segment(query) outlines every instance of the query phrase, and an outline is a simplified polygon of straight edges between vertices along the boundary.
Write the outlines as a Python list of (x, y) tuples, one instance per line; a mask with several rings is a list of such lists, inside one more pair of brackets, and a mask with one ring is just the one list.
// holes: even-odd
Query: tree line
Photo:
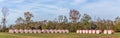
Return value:
[(25, 19), (21, 17), (17, 18), (15, 22), (16, 24), (10, 26), (6, 29), (66, 29), (70, 31), (70, 32), (74, 32), (79, 29), (82, 30), (108, 30), (106, 29), (110, 30), (108, 29), (113, 30), (114, 30), (118, 32), (120, 31), (120, 27), (119, 29), (120, 25), (120, 17), (119, 16), (115, 18), (114, 22), (113, 20), (106, 19), (108, 20), (104, 19), (100, 19), (98, 16), (97, 20), (92, 20), (92, 17), (88, 14), (83, 14), (83, 17), (81, 13), (80, 15), (80, 12), (77, 10), (73, 9), (74, 10), (70, 10), (69, 13), (69, 17), (68, 17), (64, 15), (59, 15), (57, 19), (52, 21), (50, 20), (35, 21), (32, 20), (34, 19), (30, 19), (35, 16), (32, 14), (28, 11), (29, 12), (24, 12), (24, 15)]

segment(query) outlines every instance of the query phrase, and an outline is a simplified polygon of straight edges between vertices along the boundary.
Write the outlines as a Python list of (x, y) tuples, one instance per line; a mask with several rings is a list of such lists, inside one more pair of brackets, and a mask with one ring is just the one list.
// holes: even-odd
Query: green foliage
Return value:
[(87, 14), (84, 14), (81, 19), (82, 24), (84, 28), (85, 29), (89, 29), (91, 17)]
[(46, 25), (42, 25), (42, 29), (46, 29), (47, 28)]
[[(98, 19), (100, 20), (94, 21), (95, 20), (91, 21), (91, 19), (92, 19), (90, 15), (86, 14), (83, 15), (82, 18), (79, 17), (82, 15), (78, 12), (80, 11), (75, 10), (71, 10), (70, 13), (70, 18), (69, 20), (67, 19), (67, 17), (62, 15), (63, 16), (59, 16), (58, 20), (60, 21), (53, 20), (55, 21), (50, 21), (50, 20), (46, 22), (44, 21), (31, 21), (32, 19), (30, 18), (34, 15), (30, 14), (32, 13), (26, 12), (24, 16), (25, 16), (25, 19), (24, 19), (21, 17), (17, 18), (16, 23), (16, 24), (9, 27), (11, 29), (62, 29), (60, 30), (65, 29), (66, 29), (70, 31), (71, 32), (75, 32), (77, 30), (83, 30), (88, 29), (86, 30), (92, 29), (101, 30), (112, 29), (116, 31), (120, 31), (120, 27), (119, 29), (120, 25), (120, 17), (115, 18), (115, 22), (111, 20), (106, 20), (102, 19), (104, 20)], [(71, 22), (69, 22), (70, 19), (71, 20)], [(81, 19), (80, 22), (79, 19)], [(27, 22), (24, 22), (25, 21)]]

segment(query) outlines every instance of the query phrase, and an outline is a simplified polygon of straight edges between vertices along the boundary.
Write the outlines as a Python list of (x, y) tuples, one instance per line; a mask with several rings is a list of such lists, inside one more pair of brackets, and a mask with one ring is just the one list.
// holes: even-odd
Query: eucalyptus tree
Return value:
[(120, 17), (118, 15), (115, 19), (114, 24), (114, 30), (116, 31), (120, 31)]
[(29, 12), (24, 12), (24, 15), (27, 23), (31, 22), (32, 21), (31, 18), (32, 17), (34, 16)]
[(24, 23), (25, 21), (22, 17), (18, 17), (20, 18), (17, 18), (16, 22), (15, 20), (16, 24)]
[(8, 8), (4, 7), (3, 7), (1, 11), (3, 15), (2, 22), (1, 21), (2, 24), (1, 29), (5, 29), (6, 27), (6, 21), (7, 23), (6, 18), (7, 17), (9, 13), (7, 12), (9, 11)]
[(68, 20), (66, 16), (64, 16), (63, 22), (66, 23), (68, 23)]
[(86, 14), (84, 14), (81, 19), (81, 23), (83, 24), (84, 28), (84, 29), (88, 29), (90, 24), (89, 21), (90, 23), (91, 19), (90, 15)]
[(98, 17), (96, 22), (97, 28), (98, 29), (103, 29), (103, 24), (101, 19), (99, 18), (101, 17)]
[(71, 10), (70, 11), (69, 13), (70, 19), (73, 23), (76, 23), (79, 19), (81, 15), (80, 14), (78, 10), (73, 10), (75, 9)]
[(63, 22), (64, 16), (63, 15), (59, 15), (58, 17), (58, 21), (59, 23)]
[(58, 17), (59, 23), (64, 22), (64, 23), (68, 22), (68, 21), (67, 17), (63, 15), (59, 15)]

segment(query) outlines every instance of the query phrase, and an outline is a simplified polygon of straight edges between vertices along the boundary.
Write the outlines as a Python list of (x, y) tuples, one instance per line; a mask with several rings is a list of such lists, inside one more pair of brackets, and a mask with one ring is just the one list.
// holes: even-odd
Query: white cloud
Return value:
[(10, 0), (9, 2), (9, 0), (6, 2), (11, 3), (21, 3), (25, 1), (26, 0)]
[(69, 4), (73, 5), (77, 5), (82, 4), (87, 2), (87, 0), (75, 0)]
[(120, 2), (119, 4), (120, 1), (114, 0), (100, 0), (100, 1), (92, 3), (90, 3), (86, 4), (81, 7), (80, 8), (85, 11), (87, 11), (87, 13), (91, 15), (93, 18), (95, 16), (107, 19), (112, 19), (113, 20), (116, 16), (120, 16), (119, 13), (120, 15), (120, 10), (119, 12), (120, 8), (120, 4), (119, 6)]
[[(34, 14), (34, 20), (41, 20), (39, 19), (44, 20), (42, 19), (52, 20), (58, 16), (59, 15), (67, 15), (68, 13), (68, 11), (69, 9), (62, 7), (54, 5), (45, 4), (41, 4), (34, 2), (35, 3), (24, 4), (16, 5), (16, 7), (15, 8), (11, 8), (9, 12), (10, 12), (10, 15), (8, 16), (9, 20), (8, 18), (8, 23), (11, 24), (15, 23), (15, 20), (19, 17), (24, 17), (24, 13), (25, 11), (29, 11), (33, 13), (31, 14)], [(52, 15), (49, 15), (50, 14)], [(43, 16), (44, 16), (44, 17), (43, 18)]]
[[(116, 16), (120, 14), (120, 10), (119, 12), (120, 8), (120, 4), (119, 6), (120, 2), (119, 4), (120, 1), (118, 0), (100, 0), (96, 2), (88, 3), (88, 0), (73, 0), (73, 2), (71, 2), (68, 0), (69, 1), (59, 0), (55, 1), (57, 0), (31, 0), (31, 2), (27, 2), (24, 0), (11, 0), (9, 3), (9, 1), (5, 3), (8, 3), (4, 5), (7, 6), (5, 5), (10, 5), (6, 7), (12, 7), (14, 8), (10, 8), (10, 14), (8, 18), (10, 18), (7, 20), (11, 20), (8, 22), (11, 24), (15, 22), (16, 18), (21, 17), (19, 16), (24, 17), (24, 12), (27, 11), (33, 12), (31, 13), (35, 15), (34, 19), (35, 17), (35, 21), (37, 18), (37, 20), (41, 20), (45, 19), (49, 20), (53, 20), (53, 19), (58, 17), (58, 15), (64, 15), (69, 16), (69, 8), (74, 8), (72, 9), (76, 8), (80, 9), (80, 13), (83, 13), (81, 14), (86, 13), (87, 13), (91, 15), (92, 17), (97, 16), (95, 17), (99, 16), (97, 17), (108, 18), (113, 18), (114, 20), (114, 16)], [(56, 4), (50, 4), (52, 3), (47, 4), (45, 4), (49, 2), (50, 2), (54, 3), (53, 2)], [(21, 2), (25, 2), (25, 4), (24, 4)], [(16, 3), (20, 3), (21, 4), (16, 4)], [(75, 5), (76, 6), (71, 6), (71, 5)], [(2, 16), (0, 13), (1, 17), (0, 15), (1, 18)], [(68, 5), (71, 4), (70, 6)]]
[[(21, 5), (19, 5), (17, 6), (17, 9), (21, 10), (21, 11), (27, 11), (28, 10), (28, 11), (43, 11), (47, 13), (51, 13), (51, 14), (58, 14), (59, 13), (59, 14), (64, 14), (63, 12), (66, 12), (67, 10), (70, 10), (66, 8), (63, 7), (57, 6), (56, 5), (49, 5), (49, 4), (38, 4), (39, 3), (25, 4), (21, 6)], [(62, 11), (64, 11), (62, 12)], [(58, 12), (58, 13), (57, 12)], [(60, 12), (60, 13), (59, 12)]]

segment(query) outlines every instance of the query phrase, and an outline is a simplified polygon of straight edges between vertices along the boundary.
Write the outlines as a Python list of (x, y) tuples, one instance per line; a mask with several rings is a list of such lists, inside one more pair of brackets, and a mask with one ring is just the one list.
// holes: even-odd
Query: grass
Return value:
[(116, 33), (111, 35), (105, 34), (80, 34), (74, 33), (60, 34), (17, 34), (3, 33), (4, 32), (0, 33), (0, 38), (120, 38), (120, 33)]

